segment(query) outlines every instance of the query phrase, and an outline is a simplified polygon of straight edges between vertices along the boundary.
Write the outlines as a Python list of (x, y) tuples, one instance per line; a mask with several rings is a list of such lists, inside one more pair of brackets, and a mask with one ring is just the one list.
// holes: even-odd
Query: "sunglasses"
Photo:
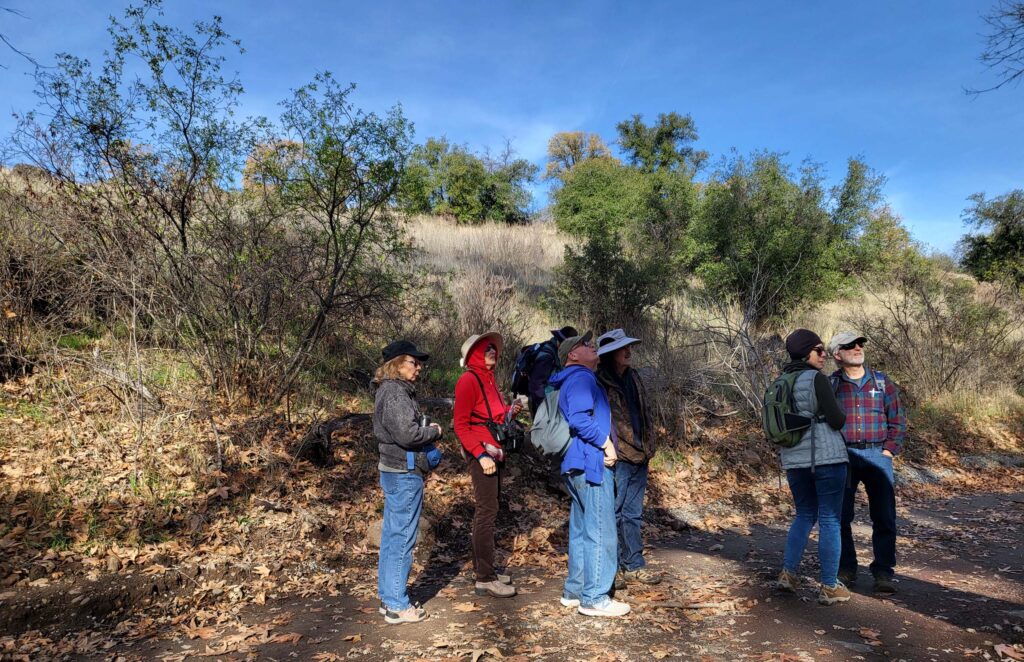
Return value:
[(404, 363), (410, 364), (417, 368), (420, 368), (424, 365), (421, 361), (411, 358), (404, 360)]
[(822, 346), (817, 346), (813, 348), (812, 347), (812, 351), (822, 356), (826, 355), (826, 349)]
[(865, 341), (861, 340), (856, 340), (849, 343), (844, 344), (839, 346), (838, 349), (846, 351), (854, 349), (856, 347), (863, 348), (865, 345)]

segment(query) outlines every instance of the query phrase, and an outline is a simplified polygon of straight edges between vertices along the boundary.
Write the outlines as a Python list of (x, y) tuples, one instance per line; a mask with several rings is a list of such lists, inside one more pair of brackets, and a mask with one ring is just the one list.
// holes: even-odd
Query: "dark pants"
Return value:
[(892, 459), (882, 454), (882, 446), (878, 445), (864, 449), (848, 448), (850, 481), (845, 493), (841, 525), (842, 548), (840, 562), (840, 570), (856, 573), (857, 559), (851, 524), (854, 517), (855, 494), (859, 483), (864, 484), (868, 500), (870, 517), (872, 522), (872, 542), (874, 558), (869, 571), (876, 577), (892, 578), (896, 562), (896, 540), (897, 536), (896, 505)]
[(485, 475), (479, 461), (469, 456), (467, 463), (474, 489), (475, 508), (472, 526), (472, 541), (475, 576), (477, 582), (491, 582), (497, 579), (495, 565), (495, 524), (499, 504), (501, 464), (497, 462), (497, 471), (491, 475)]

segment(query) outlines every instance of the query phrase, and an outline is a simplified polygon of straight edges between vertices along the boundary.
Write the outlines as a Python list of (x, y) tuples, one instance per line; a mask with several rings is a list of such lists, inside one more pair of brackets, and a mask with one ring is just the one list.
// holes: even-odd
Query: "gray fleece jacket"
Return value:
[(415, 388), (412, 382), (399, 379), (390, 379), (382, 382), (376, 391), (373, 421), (374, 434), (378, 441), (379, 455), (379, 469), (383, 471), (398, 472), (408, 472), (407, 451), (416, 452), (416, 471), (424, 475), (430, 471), (424, 452), (434, 442), (440, 438), (440, 434), (435, 427), (419, 427), (420, 414), (415, 399)]

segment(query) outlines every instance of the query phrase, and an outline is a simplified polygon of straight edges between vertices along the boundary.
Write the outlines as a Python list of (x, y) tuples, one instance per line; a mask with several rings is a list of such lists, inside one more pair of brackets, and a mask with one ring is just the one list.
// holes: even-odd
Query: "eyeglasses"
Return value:
[(856, 340), (849, 343), (844, 344), (839, 346), (838, 349), (846, 351), (854, 349), (856, 347), (863, 348), (865, 345), (865, 341), (861, 340)]
[(812, 351), (822, 356), (826, 355), (826, 349), (822, 346), (817, 346), (813, 348), (812, 347)]
[(416, 368), (420, 368), (424, 365), (421, 361), (411, 358), (409, 358), (402, 362), (413, 365)]

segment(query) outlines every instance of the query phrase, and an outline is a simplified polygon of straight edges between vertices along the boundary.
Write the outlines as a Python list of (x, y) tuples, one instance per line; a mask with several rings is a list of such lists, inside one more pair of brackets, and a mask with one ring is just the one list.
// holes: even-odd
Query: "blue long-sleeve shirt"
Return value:
[(561, 464), (562, 474), (575, 470), (584, 470), (587, 481), (593, 484), (601, 484), (604, 476), (604, 453), (602, 449), (611, 432), (611, 414), (609, 402), (604, 390), (591, 369), (574, 364), (558, 372), (550, 380), (551, 387), (560, 390), (559, 409), (569, 424), (572, 438)]

